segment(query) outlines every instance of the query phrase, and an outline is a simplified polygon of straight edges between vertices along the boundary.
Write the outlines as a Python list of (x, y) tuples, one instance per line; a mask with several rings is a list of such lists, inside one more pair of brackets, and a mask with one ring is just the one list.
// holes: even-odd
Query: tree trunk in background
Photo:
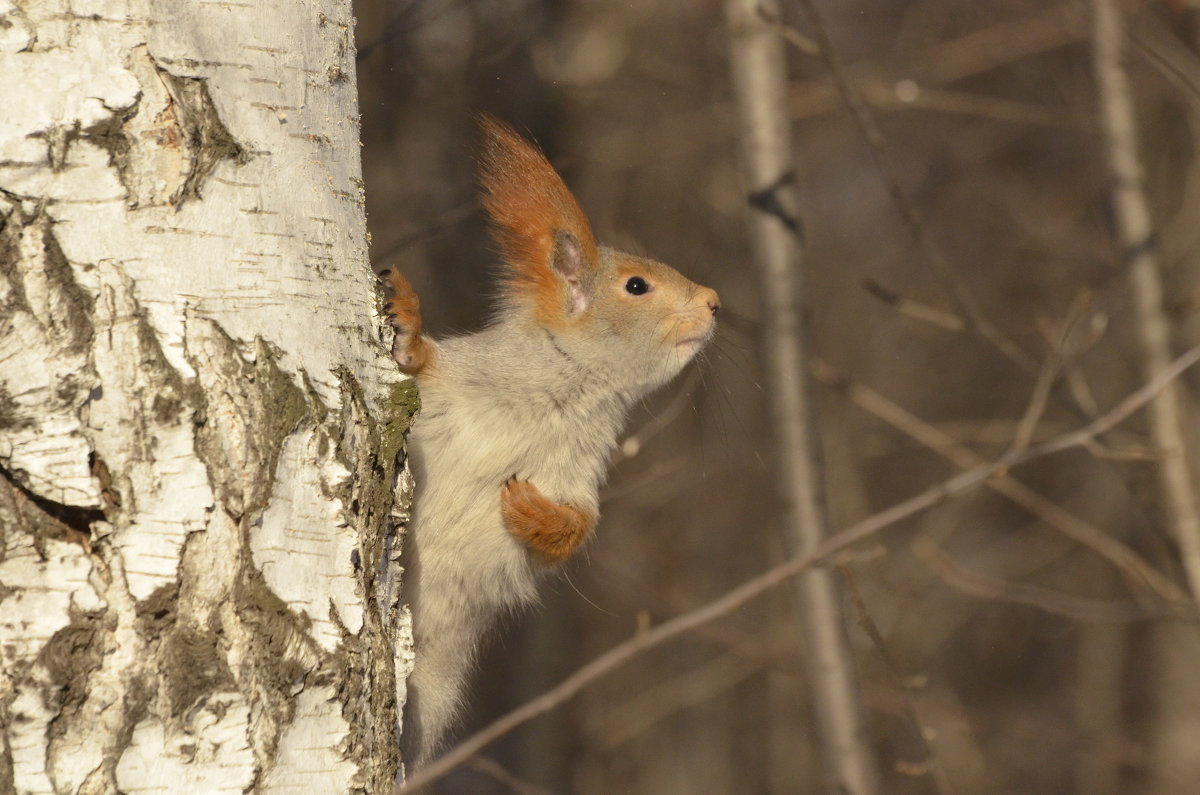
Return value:
[(396, 772), (397, 681), (410, 657), (407, 624), (398, 613), (392, 536), (394, 465), (414, 397), (382, 350), (362, 207), (350, 2), (338, 0), (300, 4), (122, 0), (0, 2), (0, 332), (0, 792), (217, 791), (385, 791)]
[[(728, 0), (725, 6), (730, 33), (732, 82), (739, 116), (742, 157), (751, 208), (750, 233), (762, 284), (762, 343), (767, 383), (766, 394), (776, 435), (774, 475), (785, 508), (781, 520), (790, 556), (817, 550), (828, 532), (822, 467), (812, 394), (808, 384), (808, 337), (802, 316), (804, 252), (797, 210), (795, 162), (791, 149), (792, 134), (787, 110), (786, 60), (779, 32), (769, 21), (780, 13), (775, 4), (743, 0)], [(796, 597), (808, 679), (828, 791), (865, 795), (879, 791), (879, 777), (867, 730), (854, 656), (850, 647), (835, 573), (827, 568), (815, 568), (796, 577)]]
[[(1116, 0), (1091, 0), (1093, 64), (1112, 182), (1114, 216), (1129, 288), (1144, 376), (1151, 377), (1164, 370), (1173, 354), (1175, 330), (1167, 308), (1163, 266), (1158, 251), (1161, 229), (1154, 219), (1147, 191), (1133, 90), (1127, 70), (1128, 21)], [(1200, 774), (1200, 756), (1195, 738), (1200, 730), (1200, 693), (1195, 684), (1195, 662), (1200, 651), (1200, 634), (1185, 623), (1164, 622), (1155, 627), (1153, 669), (1155, 719), (1151, 740), (1151, 792), (1172, 793), (1190, 789)], [(1200, 512), (1194, 463), (1187, 444), (1194, 436), (1194, 408), (1183, 385), (1172, 382), (1147, 408), (1149, 435), (1155, 450), (1158, 495), (1164, 522), (1178, 547), (1179, 561), (1194, 598), (1200, 598)]]

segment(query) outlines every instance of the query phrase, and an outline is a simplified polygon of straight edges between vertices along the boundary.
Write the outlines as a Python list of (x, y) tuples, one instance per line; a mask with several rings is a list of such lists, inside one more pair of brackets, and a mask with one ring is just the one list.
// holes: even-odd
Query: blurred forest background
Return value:
[[(701, 362), (633, 415), (627, 444), (604, 493), (598, 538), (545, 588), (542, 608), (510, 621), (484, 656), (463, 735), (530, 699), (633, 633), (707, 601), (784, 558), (758, 339), (761, 289), (747, 240), (747, 190), (740, 176), (727, 27), (717, 0), (355, 0), (367, 198), (375, 268), (400, 267), (421, 294), (427, 328), (436, 335), (477, 329), (487, 321), (494, 255), (475, 199), (473, 111), (488, 111), (532, 134), (567, 178), (602, 240), (667, 262), (722, 295), (719, 337)], [(1118, 238), (1092, 53), (1090, 5), (1082, 0), (818, 0), (828, 37), (882, 132), (871, 146), (847, 108), (802, 5), (784, 0), (780, 31), (789, 41), (790, 96), (807, 258), (805, 295), (813, 352), (830, 367), (817, 393), (832, 529), (842, 528), (958, 473), (946, 450), (993, 461), (1016, 441), (1034, 443), (1079, 427), (1146, 382), (1124, 246)], [(838, 560), (872, 745), (887, 793), (1188, 793), (1200, 782), (1200, 636), (1178, 547), (1165, 513), (1144, 411), (1090, 446), (1042, 459), (1009, 473), (1036, 494), (1021, 501), (982, 485), (877, 534)], [(783, 587), (725, 619), (649, 652), (503, 740), (436, 786), (440, 793), (784, 793), (820, 791), (822, 779), (793, 591)], [(1200, 343), (1200, 11), (1193, 0), (1124, 3), (1127, 57), (1174, 352)], [(1003, 354), (966, 313), (931, 257), (937, 256), (1015, 351)], [(1186, 428), (1196, 425), (1200, 371), (1182, 376)], [(885, 418), (870, 389), (912, 415)], [(1119, 555), (1097, 554), (1096, 536), (1122, 544)], [(1149, 587), (1125, 560), (1156, 569)], [(1180, 441), (1200, 451), (1188, 429)]]

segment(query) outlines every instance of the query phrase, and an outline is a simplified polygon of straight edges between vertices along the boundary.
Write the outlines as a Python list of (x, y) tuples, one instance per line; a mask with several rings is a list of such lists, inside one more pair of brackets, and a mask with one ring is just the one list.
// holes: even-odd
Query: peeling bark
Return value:
[(412, 642), (398, 599), (398, 529), (410, 478), (395, 467), (417, 399), (382, 348), (373, 277), (367, 266), (349, 3), (336, 0), (290, 5), (132, 0), (0, 0), (0, 79), (9, 107), (0, 119), (0, 792), (218, 791), (385, 791), (396, 775), (398, 705)]

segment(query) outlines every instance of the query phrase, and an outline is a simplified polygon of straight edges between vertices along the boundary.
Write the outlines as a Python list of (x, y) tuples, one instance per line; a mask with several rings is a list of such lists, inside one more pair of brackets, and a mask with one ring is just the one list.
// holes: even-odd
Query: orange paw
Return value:
[(573, 506), (557, 503), (547, 498), (532, 482), (519, 480), (514, 475), (501, 488), (501, 513), (506, 528), (514, 537), (549, 561), (556, 563), (565, 559), (588, 537), (596, 518)]
[(431, 349), (429, 342), (421, 335), (421, 323), (419, 299), (408, 280), (396, 270), (386, 270), (378, 274), (388, 297), (383, 311), (396, 331), (392, 351), (393, 358), (404, 372), (414, 376), (429, 364)]

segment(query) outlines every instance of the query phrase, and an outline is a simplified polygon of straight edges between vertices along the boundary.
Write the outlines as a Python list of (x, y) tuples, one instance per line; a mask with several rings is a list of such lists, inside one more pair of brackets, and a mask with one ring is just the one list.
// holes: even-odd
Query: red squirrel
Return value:
[(460, 710), (462, 695), (482, 635), (499, 615), (535, 601), (537, 580), (570, 556), (590, 535), (598, 518), (598, 491), (630, 405), (677, 374), (712, 337), (719, 303), (715, 290), (695, 284), (662, 263), (597, 245), (583, 210), (540, 150), (499, 121), (483, 116), (480, 178), (485, 208), (503, 259), (502, 288), (494, 321), (481, 332), (436, 341), (422, 334), (418, 297), (406, 279), (394, 269), (380, 274), (388, 293), (386, 312), (395, 331), (392, 355), (402, 370), (416, 378), (423, 405), (409, 437), (409, 456), (418, 488), (406, 543), (406, 590), (413, 612), (417, 661), (408, 681), (408, 702), (403, 733), (407, 764), (419, 766), (433, 756)]

